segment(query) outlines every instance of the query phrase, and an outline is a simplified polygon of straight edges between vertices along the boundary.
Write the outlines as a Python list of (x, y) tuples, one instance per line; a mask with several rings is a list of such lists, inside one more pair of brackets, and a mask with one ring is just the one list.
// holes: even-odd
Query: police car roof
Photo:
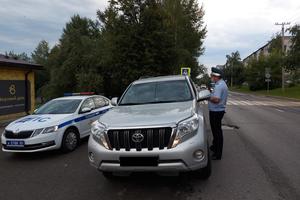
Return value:
[(144, 78), (134, 81), (133, 84), (147, 83), (152, 82), (168, 81), (185, 80), (186, 78), (185, 76), (179, 75), (170, 75), (168, 76), (160, 76), (156, 77)]

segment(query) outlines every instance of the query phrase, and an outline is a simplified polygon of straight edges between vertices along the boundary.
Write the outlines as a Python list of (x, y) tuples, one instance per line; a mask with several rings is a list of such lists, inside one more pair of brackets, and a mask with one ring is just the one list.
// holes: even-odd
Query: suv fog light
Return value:
[(92, 162), (94, 162), (94, 154), (91, 152), (89, 152), (89, 160)]
[(201, 150), (196, 150), (194, 153), (194, 158), (198, 160), (202, 160), (204, 157), (205, 156), (203, 151)]

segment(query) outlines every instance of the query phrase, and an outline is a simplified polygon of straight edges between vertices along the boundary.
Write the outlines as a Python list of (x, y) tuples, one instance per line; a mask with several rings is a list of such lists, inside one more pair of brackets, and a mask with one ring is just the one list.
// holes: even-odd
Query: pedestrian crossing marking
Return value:
[[(262, 101), (244, 100), (238, 100), (230, 99), (227, 101), (227, 105), (232, 106), (230, 105), (239, 106), (274, 106), (281, 107), (279, 106), (288, 107), (300, 107), (300, 100), (299, 102), (295, 101)], [(203, 101), (199, 103), (203, 105), (207, 104), (207, 101)]]

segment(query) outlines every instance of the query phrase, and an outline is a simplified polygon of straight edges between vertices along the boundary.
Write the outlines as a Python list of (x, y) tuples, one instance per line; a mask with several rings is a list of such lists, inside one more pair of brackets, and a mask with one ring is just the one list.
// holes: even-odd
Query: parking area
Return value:
[(89, 166), (87, 155), (87, 140), (84, 140), (78, 149), (68, 154), (63, 154), (57, 151), (26, 154), (17, 154), (0, 152), (0, 169), (1, 179), (0, 186), (1, 190), (0, 197), (1, 200), (7, 200), (16, 199), (20, 200), (39, 199), (47, 200), (86, 199), (179, 199), (278, 199), (278, 194), (261, 167), (253, 156), (248, 150), (239, 136), (237, 130), (231, 129), (227, 129), (224, 134), (226, 139), (224, 157), (222, 161), (213, 161), (213, 173), (209, 180), (205, 181), (195, 179), (187, 175), (176, 177), (160, 176), (153, 174), (144, 173), (138, 174), (128, 177), (118, 177), (113, 180), (107, 180), (97, 171), (93, 167)]

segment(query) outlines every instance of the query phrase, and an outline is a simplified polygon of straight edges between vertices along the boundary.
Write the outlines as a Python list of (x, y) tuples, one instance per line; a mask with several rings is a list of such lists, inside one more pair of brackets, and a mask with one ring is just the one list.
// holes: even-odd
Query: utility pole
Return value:
[[(286, 25), (290, 25), (290, 22), (284, 22), (280, 23), (275, 23), (275, 25), (280, 25), (282, 28), (281, 32), (282, 46), (282, 53), (283, 57), (285, 55), (284, 42), (285, 24)], [(285, 78), (284, 76), (285, 72), (285, 68), (282, 63), (282, 90), (284, 93), (285, 89)]]
[(231, 60), (231, 89), (233, 86), (233, 60)]

